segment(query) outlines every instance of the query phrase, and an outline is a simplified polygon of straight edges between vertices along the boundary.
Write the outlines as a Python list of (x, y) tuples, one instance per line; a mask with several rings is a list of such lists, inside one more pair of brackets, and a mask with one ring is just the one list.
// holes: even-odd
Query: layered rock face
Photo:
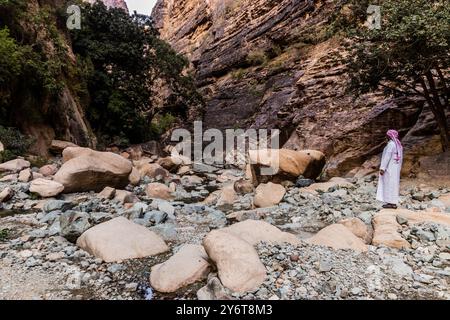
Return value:
[[(153, 16), (162, 38), (166, 40), (178, 51), (190, 59), (197, 81), (206, 103), (204, 121), (206, 126), (222, 129), (229, 128), (281, 128), (281, 143), (286, 148), (298, 150), (313, 149), (323, 151), (327, 157), (326, 173), (331, 176), (346, 174), (383, 150), (386, 131), (391, 128), (399, 130), (404, 137), (407, 167), (425, 154), (438, 154), (440, 150), (435, 136), (437, 131), (428, 111), (420, 100), (406, 99), (386, 99), (382, 94), (370, 94), (357, 97), (347, 91), (348, 76), (342, 59), (346, 56), (345, 40), (332, 37), (327, 40), (319, 36), (325, 33), (331, 14), (338, 9), (333, 1), (278, 0), (159, 0), (153, 12)], [(428, 148), (420, 148), (426, 141)]]

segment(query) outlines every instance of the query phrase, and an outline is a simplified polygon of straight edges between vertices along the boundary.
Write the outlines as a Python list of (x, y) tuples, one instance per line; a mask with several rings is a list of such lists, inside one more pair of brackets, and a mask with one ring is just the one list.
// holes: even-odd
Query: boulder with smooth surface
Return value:
[(64, 163), (54, 177), (54, 180), (63, 184), (65, 188), (64, 192), (67, 193), (93, 191), (98, 192), (107, 186), (117, 188), (124, 188), (129, 182), (128, 178), (132, 170), (132, 165), (130, 161), (125, 159), (119, 155), (109, 152), (100, 152), (85, 148), (73, 148), (69, 147), (63, 151)]
[(325, 156), (322, 152), (315, 150), (306, 150), (298, 151), (287, 149), (263, 149), (259, 150), (249, 150), (250, 170), (253, 183), (256, 185), (262, 182), (272, 181), (279, 183), (285, 180), (289, 180), (295, 182), (300, 175), (308, 178), (315, 179), (321, 172), (325, 164)]
[(218, 269), (218, 274), (221, 281), (224, 286), (236, 292), (244, 292), (256, 290), (264, 282), (266, 275), (266, 270), (253, 246), (247, 242), (229, 233), (218, 230), (214, 230), (209, 233), (203, 241), (203, 245), (209, 257), (216, 265)]
[(39, 194), (42, 197), (53, 197), (58, 195), (64, 191), (64, 186), (60, 183), (56, 181), (49, 180), (41, 178), (32, 181), (30, 187), (30, 192)]
[(10, 172), (17, 173), (25, 169), (30, 167), (30, 162), (22, 159), (14, 159), (0, 164), (0, 172)]
[(137, 258), (141, 258), (160, 254), (169, 250), (169, 248), (161, 238), (153, 232), (142, 226), (134, 223), (122, 217), (119, 217), (100, 224), (89, 229), (80, 236), (77, 241), (77, 245), (84, 250), (106, 262), (113, 262)]
[(287, 190), (281, 185), (270, 182), (266, 184), (261, 184), (257, 187), (255, 191), (254, 204), (255, 206), (260, 208), (269, 207), (279, 204), (283, 198)]
[(210, 271), (210, 266), (208, 261), (208, 257), (202, 245), (186, 244), (178, 252), (165, 262), (152, 267), (150, 277), (150, 283), (153, 288), (159, 292), (168, 293), (174, 292), (181, 288), (201, 280), (205, 279)]
[(337, 250), (342, 249), (349, 249), (354, 250), (358, 252), (365, 252), (369, 249), (363, 241), (363, 240), (354, 235), (348, 228), (341, 224), (333, 224), (328, 226), (321, 230), (315, 235), (306, 241), (312, 244), (330, 247)]

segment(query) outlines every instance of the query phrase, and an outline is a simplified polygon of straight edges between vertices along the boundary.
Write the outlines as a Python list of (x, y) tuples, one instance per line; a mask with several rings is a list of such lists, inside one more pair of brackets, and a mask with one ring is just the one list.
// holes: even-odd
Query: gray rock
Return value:
[(43, 211), (47, 213), (49, 213), (55, 211), (60, 211), (64, 212), (71, 209), (76, 205), (68, 201), (58, 200), (48, 200), (43, 207)]
[(300, 176), (297, 180), (295, 184), (296, 187), (299, 188), (307, 187), (314, 183), (314, 180), (310, 179), (307, 179), (302, 176)]
[(153, 210), (144, 214), (144, 219), (153, 223), (156, 224), (164, 223), (167, 219), (168, 218), (168, 214), (165, 212)]
[(30, 240), (36, 239), (39, 238), (45, 238), (48, 234), (46, 230), (38, 229), (34, 230), (32, 230), (29, 234)]
[(102, 212), (92, 212), (90, 215), (90, 220), (89, 218), (90, 223), (94, 225), (102, 223), (107, 221), (113, 218), (113, 217), (111, 214)]
[(159, 224), (148, 229), (152, 231), (153, 231), (159, 235), (166, 241), (176, 241), (178, 237), (177, 238), (177, 233), (175, 225), (171, 223), (165, 223), (163, 224)]
[(166, 213), (169, 217), (171, 219), (175, 219), (174, 212), (175, 214), (175, 209), (169, 202), (165, 201), (159, 201), (158, 206), (158, 210), (159, 210)]
[(121, 271), (125, 269), (125, 267), (123, 265), (119, 264), (114, 264), (112, 265), (107, 268), (108, 272), (112, 273), (113, 274)]
[(321, 259), (319, 263), (319, 272), (328, 272), (332, 270), (333, 268), (333, 262), (331, 260), (325, 259)]
[(61, 215), (59, 219), (61, 228), (61, 235), (69, 241), (74, 243), (78, 238), (83, 233), (91, 227), (91, 225), (89, 222), (89, 215), (84, 212), (66, 211)]
[(202, 173), (214, 173), (218, 171), (219, 169), (215, 167), (206, 164), (200, 163), (194, 163), (193, 165), (193, 169), (195, 172)]
[(61, 232), (60, 222), (59, 219), (55, 219), (53, 223), (48, 230), (49, 237), (50, 236), (54, 236), (60, 234)]
[(43, 216), (43, 217), (38, 220), (43, 223), (51, 224), (63, 213), (60, 211), (53, 211), (48, 213), (44, 215)]

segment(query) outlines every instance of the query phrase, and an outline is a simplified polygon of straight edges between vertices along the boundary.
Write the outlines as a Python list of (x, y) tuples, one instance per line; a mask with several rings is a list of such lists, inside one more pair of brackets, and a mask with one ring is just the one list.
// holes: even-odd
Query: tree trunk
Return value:
[(422, 86), (424, 95), (430, 108), (431, 109), (437, 123), (439, 129), (442, 148), (444, 152), (450, 149), (450, 136), (444, 107), (442, 105), (439, 101), (439, 99), (436, 95), (436, 91), (434, 86), (434, 82), (430, 81), (430, 77), (427, 77), (430, 85), (433, 92), (433, 97), (431, 97), (430, 92), (428, 88), (424, 79), (422, 78), (419, 80)]

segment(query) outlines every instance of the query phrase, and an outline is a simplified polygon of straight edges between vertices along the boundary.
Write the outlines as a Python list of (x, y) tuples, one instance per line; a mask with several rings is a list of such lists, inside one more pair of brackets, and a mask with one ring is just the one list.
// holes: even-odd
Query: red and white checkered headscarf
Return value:
[(399, 139), (399, 135), (398, 131), (392, 129), (387, 131), (387, 136), (395, 143), (396, 147), (396, 155), (395, 159), (398, 163), (403, 157), (403, 148), (401, 143)]

